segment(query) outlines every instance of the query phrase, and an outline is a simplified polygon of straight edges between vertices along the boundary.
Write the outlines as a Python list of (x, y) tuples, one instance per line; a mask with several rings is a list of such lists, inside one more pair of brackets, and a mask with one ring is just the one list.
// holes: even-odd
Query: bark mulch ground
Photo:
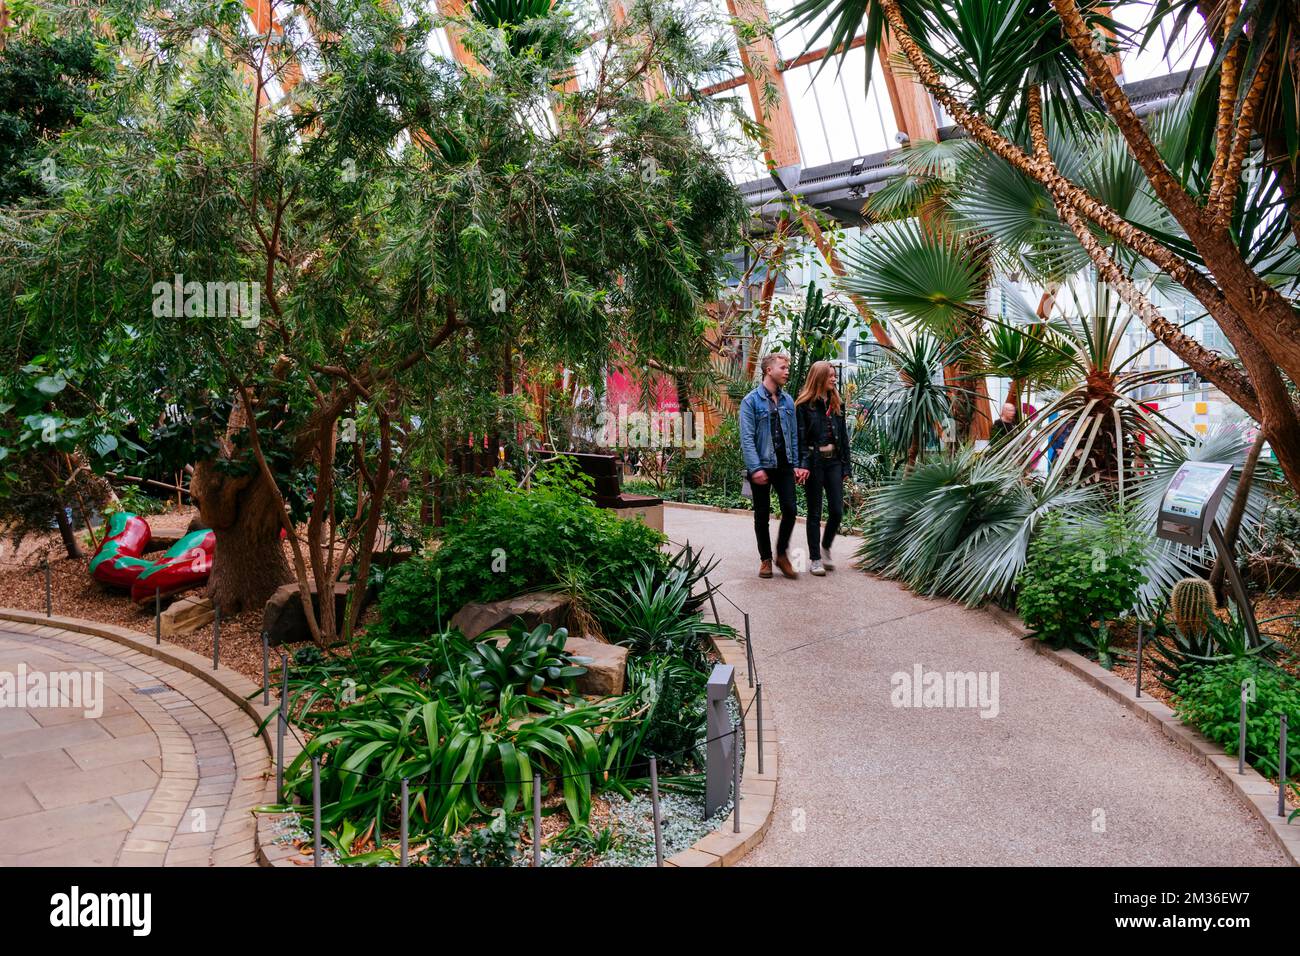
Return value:
[[(131, 629), (151, 637), (154, 633), (154, 605), (137, 606), (126, 592), (102, 586), (91, 577), (88, 566), (95, 547), (88, 545), (85, 529), (77, 531), (86, 555), (78, 559), (68, 559), (57, 532), (26, 538), (17, 552), (7, 544), (0, 554), (0, 606), (45, 612), (46, 606), (43, 560), (48, 553), (50, 559), (52, 612), (57, 615), (77, 617)], [(262, 680), (261, 609), (221, 618), (220, 663), (257, 682)], [(164, 641), (208, 657), (212, 655), (213, 627), (209, 625), (187, 635), (168, 637)], [(195, 509), (185, 508), (158, 515), (144, 516), (153, 526), (183, 529)], [(197, 588), (163, 601), (163, 608), (178, 597), (203, 597), (203, 588)], [(286, 554), (291, 546), (285, 543)]]

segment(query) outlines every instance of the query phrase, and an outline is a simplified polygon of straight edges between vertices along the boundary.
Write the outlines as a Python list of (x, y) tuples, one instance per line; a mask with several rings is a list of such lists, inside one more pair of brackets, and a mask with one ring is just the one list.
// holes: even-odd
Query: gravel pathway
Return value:
[[(799, 580), (759, 580), (751, 517), (668, 506), (664, 512), (667, 535), (722, 558), (716, 577), (727, 595), (750, 614), (757, 668), (781, 734), (780, 776), (774, 826), (743, 865), (1285, 865), (1284, 857), (1226, 786), (1137, 716), (1033, 651), (984, 613), (918, 595), (849, 567), (858, 542), (848, 538), (836, 545), (837, 569), (821, 579), (804, 573)], [(986, 706), (947, 706), (895, 706), (919, 664), (923, 672), (986, 674)], [(718, 601), (724, 621), (740, 626), (740, 614), (724, 601)], [(792, 548), (803, 543), (804, 524), (798, 523)], [(990, 704), (996, 675), (996, 714)]]

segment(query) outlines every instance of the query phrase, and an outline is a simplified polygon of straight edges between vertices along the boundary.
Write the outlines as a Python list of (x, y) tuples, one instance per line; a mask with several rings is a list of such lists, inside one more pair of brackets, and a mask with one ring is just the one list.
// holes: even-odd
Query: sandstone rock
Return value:
[[(567, 636), (565, 643), (565, 651), (572, 655), (591, 659), (584, 666), (587, 672), (575, 679), (574, 692), (584, 696), (619, 696), (624, 693), (628, 648), (589, 638)], [(499, 648), (509, 643), (509, 635), (502, 635), (487, 638)]]
[(206, 598), (182, 598), (173, 602), (160, 613), (160, 626), (161, 636), (170, 637), (188, 634), (211, 624), (214, 618), (214, 611), (210, 600)]
[(566, 653), (592, 659), (586, 665), (586, 673), (576, 678), (575, 688), (578, 693), (590, 696), (618, 696), (624, 693), (626, 666), (628, 648), (590, 639), (570, 636), (565, 642)]
[(450, 624), (458, 630), (467, 638), (472, 640), (489, 630), (508, 627), (521, 618), (524, 629), (531, 631), (541, 624), (546, 623), (557, 629), (566, 625), (570, 600), (566, 595), (551, 592), (534, 592), (503, 600), (485, 604), (467, 604), (452, 617)]
[[(267, 603), (264, 613), (263, 628), (267, 631), (269, 642), (272, 646), (310, 641), (311, 636), (303, 609), (297, 582), (279, 587)], [(336, 583), (334, 587), (335, 617), (340, 633), (346, 612), (346, 605), (349, 588), (348, 583)], [(318, 616), (320, 609), (319, 597), (313, 582), (312, 589), (313, 607)], [(374, 595), (367, 590), (362, 593), (363, 611)]]

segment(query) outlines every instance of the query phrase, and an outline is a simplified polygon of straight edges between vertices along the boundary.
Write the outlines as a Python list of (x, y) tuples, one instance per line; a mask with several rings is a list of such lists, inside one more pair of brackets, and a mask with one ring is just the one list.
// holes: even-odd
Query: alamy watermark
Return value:
[(49, 920), (51, 926), (59, 928), (98, 927), (129, 927), (135, 937), (148, 936), (151, 931), (151, 894), (147, 892), (98, 893), (81, 891), (78, 885), (73, 885), (68, 893), (55, 893), (50, 899), (51, 910)]
[(242, 328), (256, 329), (260, 323), (261, 299), (261, 284), (257, 282), (231, 282), (186, 280), (182, 273), (176, 273), (171, 282), (161, 281), (152, 286), (153, 297), (152, 313), (156, 318), (239, 317)]
[(81, 708), (86, 719), (96, 719), (103, 715), (103, 671), (29, 672), (25, 663), (20, 663), (17, 672), (0, 671), (0, 708), (57, 708), (66, 707)]
[(999, 714), (998, 686), (1000, 672), (952, 672), (926, 671), (921, 663), (916, 663), (911, 673), (899, 671), (891, 676), (891, 702), (894, 707), (929, 708), (978, 708), (980, 718), (993, 718)]
[(683, 448), (687, 458), (698, 458), (703, 455), (705, 442), (703, 417), (691, 411), (646, 411), (632, 410), (627, 404), (619, 404), (617, 411), (603, 410), (597, 414), (595, 423), (599, 431), (598, 443), (607, 448), (619, 447), (652, 449)]

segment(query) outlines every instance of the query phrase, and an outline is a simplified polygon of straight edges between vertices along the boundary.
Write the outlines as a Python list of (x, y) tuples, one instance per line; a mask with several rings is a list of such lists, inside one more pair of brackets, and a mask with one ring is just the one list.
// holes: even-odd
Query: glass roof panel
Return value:
[(818, 74), (819, 64), (811, 64), (785, 72), (785, 82), (793, 113), (804, 167), (808, 168), (895, 148), (898, 128), (881, 74), (879, 62), (875, 61), (871, 90), (864, 95), (867, 50), (860, 47), (850, 51), (841, 65), (838, 61), (828, 64)]
[(1179, 36), (1173, 37), (1174, 26), (1167, 18), (1158, 24), (1157, 29), (1143, 50), (1138, 49), (1151, 14), (1150, 4), (1143, 3), (1123, 3), (1112, 11), (1112, 17), (1131, 30), (1138, 31), (1124, 46), (1121, 52), (1124, 81), (1129, 83), (1180, 72), (1207, 64), (1213, 56), (1211, 45), (1203, 42), (1204, 22), (1198, 13), (1192, 13), (1186, 28)]

